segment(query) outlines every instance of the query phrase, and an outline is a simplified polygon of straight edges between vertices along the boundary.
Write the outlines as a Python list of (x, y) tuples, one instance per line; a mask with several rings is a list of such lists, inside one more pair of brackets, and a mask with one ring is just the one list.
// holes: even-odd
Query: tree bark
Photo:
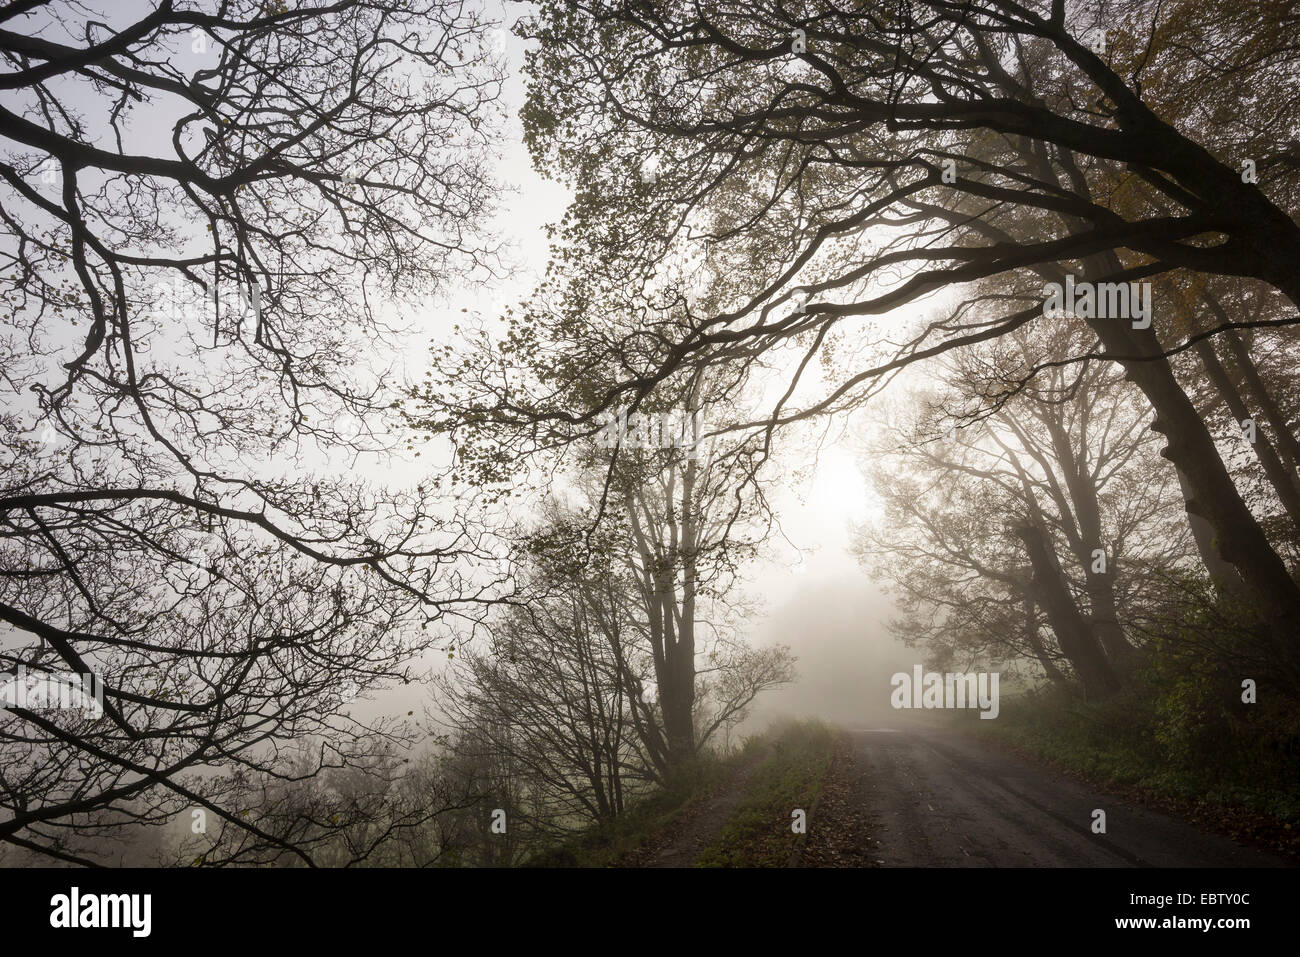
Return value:
[[(1296, 486), (1265, 432), (1256, 426), (1253, 447), (1265, 474), (1296, 529), (1300, 532), (1300, 489)], [(1207, 340), (1201, 340), (1195, 347), (1211, 382), (1238, 424), (1253, 418), (1245, 402), (1220, 361), (1211, 343)]]
[(1300, 489), (1300, 443), (1287, 422), (1286, 417), (1270, 390), (1263, 381), (1256, 366), (1236, 330), (1228, 330), (1223, 337), (1238, 369), (1277, 439), (1279, 450), (1287, 464), (1292, 482)]
[(1120, 683), (1096, 635), (1080, 612), (1066, 585), (1060, 566), (1043, 530), (1034, 524), (1026, 522), (1014, 530), (1023, 543), (1033, 572), (1033, 583), (1063, 653), (1070, 661), (1084, 686), (1086, 697), (1090, 700), (1101, 700), (1119, 691)]
[(1037, 617), (1035, 613), (1036, 603), (1032, 593), (1032, 585), (1026, 582), (1021, 588), (1025, 613), (1025, 635), (1027, 643), (1050, 681), (1061, 688), (1069, 685), (1068, 679), (1049, 655), (1038, 631)]
[[(1235, 566), (1261, 622), (1266, 628), (1279, 662), (1292, 676), (1300, 676), (1300, 589), (1237, 490), (1206, 424), (1173, 373), (1172, 367), (1152, 328), (1133, 330), (1124, 319), (1103, 317), (1087, 320), (1108, 353), (1117, 357), (1127, 376), (1142, 391), (1156, 414), (1151, 428), (1168, 439), (1162, 455), (1182, 473), (1186, 511), (1204, 519), (1213, 532), (1213, 548), (1223, 560)], [(1118, 270), (1118, 262), (1111, 255), (1093, 262), (1090, 279)]]
[[(1202, 515), (1186, 510), (1189, 526), (1203, 565), (1215, 585), (1221, 591), (1238, 598), (1244, 594), (1245, 586), (1235, 566), (1225, 561), (1219, 553), (1215, 545), (1215, 533), (1209, 522)], [(1193, 497), (1192, 487), (1183, 471), (1175, 466), (1175, 470), (1185, 503)]]
[[(1080, 456), (1075, 454), (1068, 434), (1059, 422), (1048, 421), (1048, 428), (1070, 498), (1078, 527), (1080, 547), (1076, 556), (1083, 566), (1093, 628), (1112, 663), (1118, 667), (1128, 660), (1133, 649), (1120, 624), (1114, 585), (1117, 555), (1107, 552), (1102, 537), (1101, 510), (1096, 487), (1087, 465), (1087, 446), (1083, 445)], [(1106, 569), (1101, 572), (1093, 572), (1093, 549), (1102, 549)]]

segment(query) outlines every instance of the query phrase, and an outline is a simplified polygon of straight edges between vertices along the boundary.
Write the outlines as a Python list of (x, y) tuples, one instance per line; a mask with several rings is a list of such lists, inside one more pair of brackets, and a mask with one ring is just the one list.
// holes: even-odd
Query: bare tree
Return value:
[(423, 651), (448, 636), (437, 622), (449, 613), (474, 617), (487, 580), (467, 581), (467, 560), (484, 551), (480, 528), (435, 505), (431, 488), (375, 489), (325, 466), (325, 457), (387, 451), (388, 374), (366, 359), (396, 334), (391, 309), (490, 267), (494, 247), (477, 229), (496, 192), (486, 163), (502, 75), (481, 42), (488, 24), (460, 0), (351, 0), (297, 8), (249, 0), (97, 10), (70, 2), (10, 4), (0, 12), (5, 157), (0, 162), (0, 273), (4, 462), (0, 475), (0, 660), (35, 671), (95, 672), (103, 678), (103, 716), (11, 708), (0, 721), (0, 839), (62, 859), (90, 863), (82, 839), (133, 821), (157, 824), (190, 807), (244, 835), (207, 863), (242, 861), (287, 851), (308, 864), (316, 837), (250, 810), (240, 778), (270, 773), (287, 744), (310, 735), (317, 745), (292, 774), (370, 767), (376, 739), (394, 747), (411, 741), (413, 729), (354, 721), (344, 703), (367, 686), (411, 680)]

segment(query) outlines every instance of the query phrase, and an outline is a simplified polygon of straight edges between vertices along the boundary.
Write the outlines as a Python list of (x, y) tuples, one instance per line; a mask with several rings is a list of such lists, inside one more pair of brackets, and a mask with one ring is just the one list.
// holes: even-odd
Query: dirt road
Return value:
[[(856, 774), (851, 797), (864, 811), (874, 845), (870, 853), (878, 865), (928, 867), (975, 866), (1201, 867), (1210, 866), (1285, 866), (1284, 858), (1242, 845), (1165, 816), (1127, 804), (997, 750), (988, 749), (960, 735), (940, 730), (900, 728), (853, 729), (854, 757), (860, 773)], [(1106, 834), (1092, 833), (1093, 809), (1106, 811)]]

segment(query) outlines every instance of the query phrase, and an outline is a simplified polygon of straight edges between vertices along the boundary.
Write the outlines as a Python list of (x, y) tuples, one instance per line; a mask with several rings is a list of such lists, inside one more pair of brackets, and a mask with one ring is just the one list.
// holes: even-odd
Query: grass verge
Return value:
[(820, 797), (829, 771), (837, 737), (833, 729), (817, 720), (789, 724), (772, 730), (760, 740), (771, 752), (755, 769), (747, 781), (745, 796), (723, 829), (697, 860), (697, 866), (716, 867), (782, 867), (788, 864), (801, 836), (792, 830), (793, 813), (797, 808), (805, 812), (805, 823)]
[(726, 758), (710, 754), (701, 755), (689, 769), (684, 769), (671, 786), (655, 790), (630, 803), (619, 818), (603, 824), (587, 828), (567, 839), (535, 854), (524, 865), (531, 867), (608, 867), (619, 863), (622, 858), (653, 842), (679, 818), (729, 780), (751, 752), (747, 748)]

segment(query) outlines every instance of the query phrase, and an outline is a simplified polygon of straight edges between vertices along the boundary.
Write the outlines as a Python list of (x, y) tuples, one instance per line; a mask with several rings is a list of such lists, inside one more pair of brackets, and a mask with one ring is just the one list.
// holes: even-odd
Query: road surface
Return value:
[[(856, 766), (853, 800), (863, 809), (876, 846), (871, 855), (883, 866), (924, 867), (976, 866), (1023, 867), (1083, 866), (1090, 867), (1156, 866), (1161, 867), (1286, 866), (1287, 860), (1122, 801), (954, 733), (935, 729), (880, 728), (852, 730)], [(1106, 834), (1092, 833), (1093, 809), (1106, 811)]]

